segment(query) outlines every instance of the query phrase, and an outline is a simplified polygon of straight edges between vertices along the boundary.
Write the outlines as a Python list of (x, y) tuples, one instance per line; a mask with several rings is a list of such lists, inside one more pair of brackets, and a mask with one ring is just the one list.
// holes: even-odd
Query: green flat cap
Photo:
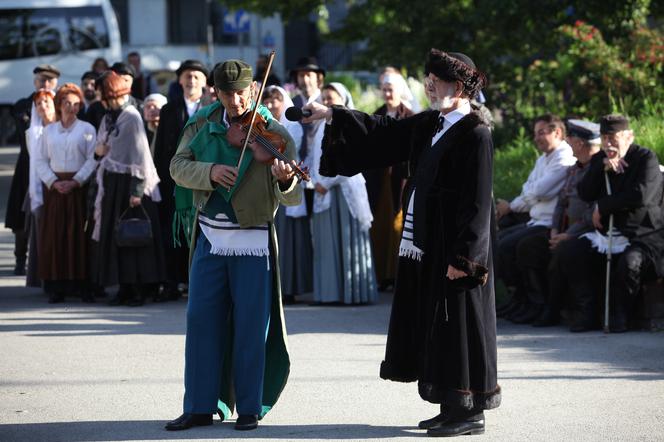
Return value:
[(253, 73), (250, 65), (240, 60), (232, 59), (226, 61), (215, 68), (213, 73), (215, 86), (219, 89), (227, 91), (244, 89), (250, 86), (253, 80)]

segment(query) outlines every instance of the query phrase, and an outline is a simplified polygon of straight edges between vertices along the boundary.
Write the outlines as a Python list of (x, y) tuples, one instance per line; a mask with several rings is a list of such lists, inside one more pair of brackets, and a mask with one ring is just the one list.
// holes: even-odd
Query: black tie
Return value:
[(438, 119), (438, 124), (436, 130), (436, 134), (437, 134), (444, 129), (445, 121), (445, 119), (443, 115), (440, 115)]

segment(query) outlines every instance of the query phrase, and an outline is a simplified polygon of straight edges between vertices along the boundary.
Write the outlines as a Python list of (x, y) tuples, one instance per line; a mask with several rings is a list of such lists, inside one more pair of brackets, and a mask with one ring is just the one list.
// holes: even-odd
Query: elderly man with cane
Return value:
[(599, 280), (593, 281), (592, 276), (602, 274), (602, 266), (607, 265), (606, 285), (609, 296), (605, 303), (605, 325), (610, 332), (625, 332), (628, 328), (629, 314), (635, 298), (640, 289), (642, 280), (651, 276), (664, 274), (664, 269), (657, 268), (664, 246), (662, 202), (662, 175), (656, 155), (652, 151), (634, 143), (634, 136), (627, 118), (621, 115), (608, 115), (601, 118), (600, 129), (603, 151), (593, 157), (590, 168), (578, 186), (579, 196), (586, 201), (596, 201), (592, 219), (595, 231), (582, 236), (566, 247), (561, 258), (561, 269), (567, 279), (577, 303), (586, 307), (582, 311), (585, 316), (574, 331), (583, 331), (597, 328), (595, 317), (596, 294)]

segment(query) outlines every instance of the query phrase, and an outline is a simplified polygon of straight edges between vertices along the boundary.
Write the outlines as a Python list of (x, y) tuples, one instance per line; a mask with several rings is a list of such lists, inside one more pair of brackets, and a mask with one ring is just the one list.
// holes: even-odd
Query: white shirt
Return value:
[(470, 104), (467, 100), (465, 103), (458, 108), (446, 114), (439, 113), (444, 119), (444, 124), (443, 129), (437, 132), (432, 139), (431, 146), (435, 145), (442, 136), (452, 125), (456, 123), (471, 112), (471, 108)]
[(525, 184), (523, 185), (521, 194), (512, 200), (510, 204), (511, 210), (515, 212), (529, 212), (531, 219), (528, 223), (529, 226), (540, 226), (551, 227), (553, 213), (557, 202), (558, 194), (564, 184), (567, 168), (575, 164), (576, 160), (568, 143), (562, 141), (555, 150), (548, 154), (544, 154), (539, 157)]
[(92, 125), (80, 120), (76, 120), (73, 125), (65, 129), (60, 122), (52, 123), (44, 129), (39, 149), (35, 149), (35, 163), (39, 178), (50, 188), (57, 179), (56, 173), (69, 172), (75, 172), (73, 179), (82, 184), (91, 176), (95, 169), (97, 164), (94, 157), (96, 138), (96, 131)]
[(201, 101), (200, 99), (194, 102), (190, 101), (185, 98), (184, 99), (188, 115), (190, 117), (197, 111), (200, 109)]

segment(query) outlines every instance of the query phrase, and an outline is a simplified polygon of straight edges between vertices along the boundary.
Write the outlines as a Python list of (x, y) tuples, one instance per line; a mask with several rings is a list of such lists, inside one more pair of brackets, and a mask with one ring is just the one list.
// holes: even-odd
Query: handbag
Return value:
[(129, 207), (122, 213), (116, 222), (115, 231), (116, 241), (117, 247), (145, 247), (153, 244), (153, 235), (151, 222), (145, 209), (142, 204), (140, 206), (146, 218), (124, 218), (129, 208)]

